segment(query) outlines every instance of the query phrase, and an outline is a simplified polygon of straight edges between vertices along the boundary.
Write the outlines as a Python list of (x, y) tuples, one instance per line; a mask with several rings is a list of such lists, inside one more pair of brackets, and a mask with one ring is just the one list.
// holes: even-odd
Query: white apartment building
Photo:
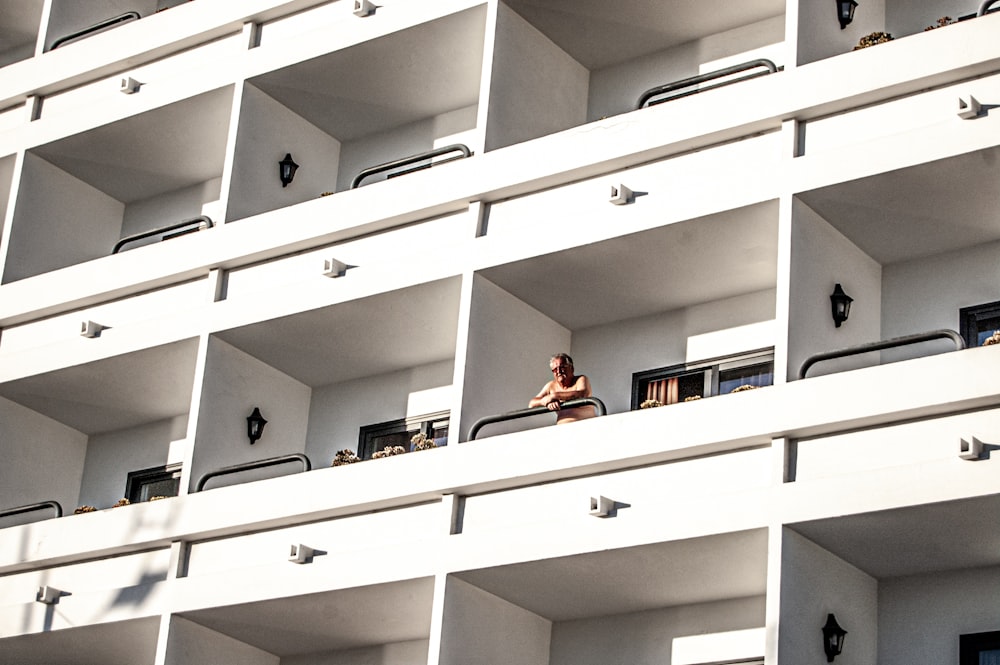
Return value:
[[(988, 344), (1000, 320), (1000, 2), (994, 0), (155, 0), (0, 0), (0, 665), (876, 665), (994, 665), (1000, 661), (1000, 344)], [(592, 383), (595, 418), (559, 426), (544, 407), (523, 413), (562, 351)], [(438, 447), (378, 458), (421, 433)], [(847, 636), (823, 633), (831, 616)]]

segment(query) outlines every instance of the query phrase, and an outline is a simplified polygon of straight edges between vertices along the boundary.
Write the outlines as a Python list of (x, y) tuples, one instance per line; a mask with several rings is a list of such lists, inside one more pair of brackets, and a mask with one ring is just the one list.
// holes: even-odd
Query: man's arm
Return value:
[(562, 402), (591, 396), (591, 387), (588, 379), (585, 375), (577, 376), (573, 387), (563, 389), (557, 385), (553, 386), (550, 393), (555, 400)]
[(550, 381), (544, 386), (536, 396), (529, 401), (529, 408), (540, 406), (547, 406), (555, 399), (551, 396), (554, 382)]

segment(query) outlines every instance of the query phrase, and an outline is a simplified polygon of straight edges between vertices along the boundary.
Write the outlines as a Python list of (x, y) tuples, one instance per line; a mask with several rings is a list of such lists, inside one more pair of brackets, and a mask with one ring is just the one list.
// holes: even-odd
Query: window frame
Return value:
[(177, 480), (178, 493), (170, 496), (177, 496), (179, 492), (182, 467), (182, 463), (175, 463), (128, 472), (124, 496), (131, 503), (139, 503), (143, 487), (152, 483), (173, 480)]
[(979, 333), (988, 330), (997, 330), (997, 327), (981, 328), (980, 323), (985, 320), (994, 319), (1000, 319), (1000, 301), (996, 301), (962, 308), (959, 311), (959, 332), (965, 341), (968, 348), (982, 346), (978, 340)]
[(960, 635), (959, 642), (959, 665), (979, 665), (980, 660), (979, 657), (982, 652), (987, 651), (1000, 651), (1000, 630)]
[[(437, 412), (362, 426), (359, 430), (359, 436), (357, 452), (358, 457), (363, 460), (371, 459), (376, 451), (374, 441), (375, 437), (403, 433), (412, 433), (411, 436), (422, 432), (427, 438), (432, 438), (434, 430), (450, 426), (450, 410)], [(406, 443), (407, 452), (411, 452), (409, 442)]]
[(638, 410), (646, 397), (646, 386), (652, 381), (679, 377), (700, 372), (704, 373), (704, 387), (701, 397), (711, 397), (719, 395), (720, 373), (728, 370), (764, 364), (770, 362), (772, 369), (772, 385), (773, 379), (774, 347), (769, 347), (732, 355), (721, 356), (700, 361), (677, 364), (633, 373), (631, 385), (631, 410)]

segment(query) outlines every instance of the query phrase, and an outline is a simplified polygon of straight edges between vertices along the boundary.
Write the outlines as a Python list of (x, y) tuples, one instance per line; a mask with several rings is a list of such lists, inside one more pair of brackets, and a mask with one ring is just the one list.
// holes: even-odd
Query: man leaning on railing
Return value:
[(575, 376), (572, 358), (564, 353), (560, 353), (550, 358), (549, 367), (555, 378), (545, 385), (536, 396), (529, 401), (529, 407), (535, 407), (544, 406), (551, 411), (555, 411), (557, 416), (556, 424), (562, 424), (590, 418), (596, 416), (596, 409), (592, 406), (586, 406), (568, 409), (562, 409), (562, 403), (570, 400), (591, 397), (591, 387), (588, 379), (585, 375)]

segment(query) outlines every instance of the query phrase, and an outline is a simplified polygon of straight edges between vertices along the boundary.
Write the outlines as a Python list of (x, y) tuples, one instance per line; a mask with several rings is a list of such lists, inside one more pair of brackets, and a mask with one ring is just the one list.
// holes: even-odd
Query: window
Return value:
[(1000, 301), (989, 303), (960, 309), (959, 317), (960, 333), (965, 340), (968, 347), (982, 346), (986, 340), (992, 336), (995, 332), (1000, 331)]
[(423, 433), (428, 439), (432, 439), (437, 446), (447, 446), (449, 420), (450, 412), (444, 412), (391, 421), (362, 427), (359, 434), (358, 456), (363, 460), (371, 459), (374, 453), (392, 446), (403, 446), (408, 452), (412, 449), (411, 438), (419, 433)]
[(638, 409), (642, 403), (648, 400), (655, 400), (665, 405), (728, 393), (746, 386), (758, 387), (771, 385), (773, 381), (773, 348), (738, 355), (644, 371), (632, 374), (632, 410)]
[(174, 464), (130, 472), (127, 478), (125, 497), (132, 503), (148, 501), (154, 498), (178, 496), (180, 486), (181, 464)]
[(960, 635), (960, 654), (959, 665), (1000, 665), (1000, 631)]

